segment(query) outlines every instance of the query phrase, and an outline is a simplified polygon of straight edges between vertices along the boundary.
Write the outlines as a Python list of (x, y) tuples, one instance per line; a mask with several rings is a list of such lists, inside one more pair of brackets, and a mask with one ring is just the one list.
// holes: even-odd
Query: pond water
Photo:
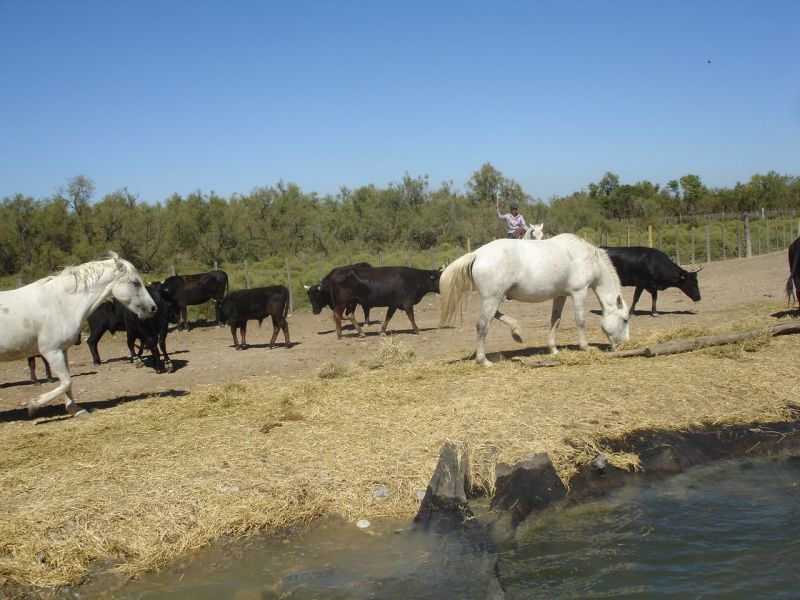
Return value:
[[(131, 583), (114, 593), (115, 598), (194, 600), (229, 598), (240, 600), (280, 598), (303, 599), (479, 599), (504, 597), (495, 582), (500, 581), (507, 599), (540, 598), (800, 598), (800, 455), (765, 458), (747, 458), (700, 466), (667, 480), (634, 483), (609, 498), (558, 511), (549, 511), (521, 525), (512, 539), (492, 541), (481, 525), (461, 531), (438, 532), (413, 530), (407, 522), (381, 521), (361, 530), (352, 523), (325, 522), (292, 539), (254, 538), (240, 544), (224, 544), (162, 572)], [(478, 524), (488, 516), (478, 514)]]

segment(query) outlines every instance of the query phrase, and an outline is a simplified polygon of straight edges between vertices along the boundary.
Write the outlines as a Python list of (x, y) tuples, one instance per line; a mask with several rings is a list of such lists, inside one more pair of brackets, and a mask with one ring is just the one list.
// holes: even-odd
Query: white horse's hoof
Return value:
[(38, 407), (33, 400), (29, 400), (27, 404), (28, 417), (32, 418), (34, 417), (38, 409)]
[(557, 348), (553, 347), (554, 348), (550, 348), (550, 353), (551, 355), (555, 355), (559, 354), (559, 350)]
[(523, 343), (523, 338), (520, 332), (512, 332), (512, 337), (515, 341), (519, 343)]
[(85, 409), (81, 409), (76, 412), (72, 415), (76, 418), (84, 419), (89, 417), (91, 413), (87, 410)]

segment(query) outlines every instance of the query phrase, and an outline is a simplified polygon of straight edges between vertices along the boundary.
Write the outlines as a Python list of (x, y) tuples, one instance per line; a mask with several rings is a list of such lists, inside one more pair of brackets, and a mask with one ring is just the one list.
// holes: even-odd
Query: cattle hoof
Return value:
[(38, 407), (33, 400), (29, 400), (27, 404), (28, 417), (32, 418), (34, 417), (38, 409)]

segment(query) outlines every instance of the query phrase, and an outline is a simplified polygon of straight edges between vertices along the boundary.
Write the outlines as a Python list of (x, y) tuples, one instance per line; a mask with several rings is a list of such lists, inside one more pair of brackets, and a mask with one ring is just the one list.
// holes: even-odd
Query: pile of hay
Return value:
[[(375, 342), (373, 360), (344, 369), (332, 368), (301, 382), (267, 378), (252, 383), (203, 388), (181, 398), (153, 398), (95, 412), (90, 419), (3, 423), (0, 432), (0, 583), (50, 587), (80, 582), (90, 565), (103, 563), (126, 575), (152, 569), (225, 535), (238, 536), (301, 525), (330, 514), (353, 520), (386, 516), (412, 518), (418, 507), (417, 491), (425, 489), (445, 439), (463, 447), (472, 457), (473, 479), (491, 492), (496, 462), (514, 462), (533, 452), (548, 452), (564, 481), (603, 447), (602, 442), (639, 429), (685, 430), (708, 425), (791, 419), (787, 403), (793, 399), (800, 370), (800, 343), (789, 335), (746, 352), (727, 354), (701, 352), (651, 359), (636, 358), (614, 361), (599, 359), (547, 369), (529, 369), (507, 360), (488, 370), (466, 360), (420, 361), (392, 342)], [(609, 456), (618, 465), (635, 469), (637, 456)], [(388, 499), (373, 493), (379, 485), (389, 490)]]

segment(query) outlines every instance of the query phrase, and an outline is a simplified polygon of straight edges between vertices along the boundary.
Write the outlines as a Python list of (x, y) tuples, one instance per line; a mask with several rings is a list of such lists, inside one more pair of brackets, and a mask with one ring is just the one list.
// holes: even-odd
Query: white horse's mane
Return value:
[(599, 261), (607, 270), (617, 289), (621, 289), (621, 283), (616, 269), (606, 251), (594, 245), (588, 241), (574, 234), (564, 234), (572, 239), (573, 243), (579, 242), (583, 245), (589, 256)]
[(92, 261), (78, 265), (64, 267), (61, 272), (53, 276), (46, 278), (40, 281), (52, 279), (54, 277), (73, 277), (75, 281), (75, 293), (80, 289), (86, 292), (95, 281), (96, 281), (110, 268), (114, 269), (115, 273), (115, 278), (120, 281), (130, 281), (134, 279), (136, 271), (128, 261), (120, 258), (116, 252), (109, 251), (108, 258)]

